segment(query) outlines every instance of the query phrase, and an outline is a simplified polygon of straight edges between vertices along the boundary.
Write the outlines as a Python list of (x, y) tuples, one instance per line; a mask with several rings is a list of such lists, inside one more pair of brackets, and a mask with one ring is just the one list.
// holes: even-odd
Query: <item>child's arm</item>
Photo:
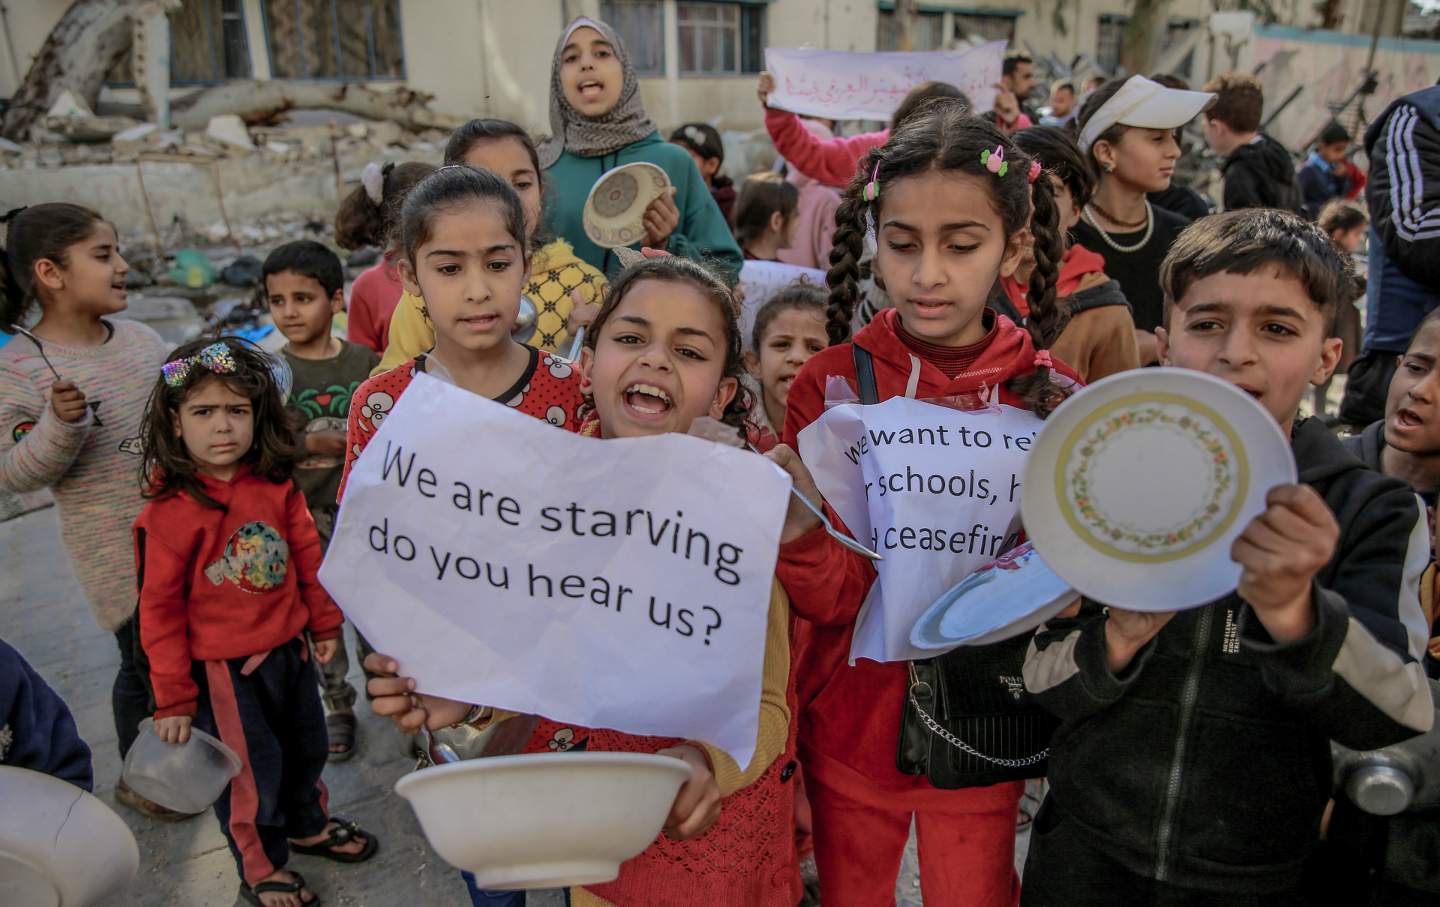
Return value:
[(823, 141), (806, 130), (796, 114), (775, 108), (767, 108), (765, 112), (765, 125), (777, 152), (792, 166), (800, 172), (830, 187), (844, 189), (855, 175), (859, 160), (873, 148), (884, 143), (884, 133), (866, 133), (850, 137), (838, 137)]
[[(1332, 738), (1346, 747), (1365, 750), (1383, 747), (1431, 729), (1435, 707), (1419, 658), (1428, 635), (1420, 609), (1417, 583), (1428, 559), (1427, 527), (1411, 490), (1388, 482), (1349, 522), (1344, 538), (1323, 499), (1309, 486), (1282, 486), (1271, 491), (1267, 508), (1235, 543), (1233, 556), (1244, 568), (1238, 592), (1247, 603), (1240, 616), (1241, 646), (1262, 656), (1261, 676), (1266, 685)], [(1323, 587), (1314, 579), (1339, 548), (1331, 588)]]
[(137, 572), (140, 584), (139, 615), (142, 647), (148, 659), (156, 709), (154, 716), (156, 720), (177, 716), (193, 717), (197, 711), (199, 691), (191, 675), (186, 599), (187, 577), (193, 557), (175, 551), (144, 528), (137, 526), (135, 533)]
[(324, 553), (314, 521), (301, 491), (292, 481), (288, 486), (286, 497), (287, 522), (286, 541), (289, 547), (291, 562), (295, 568), (299, 593), (309, 613), (307, 628), (313, 641), (319, 642), (339, 637), (343, 621), (343, 615), (318, 580), (318, 573)]
[(388, 335), (388, 344), (378, 365), (371, 371), (372, 375), (395, 368), (432, 348), (435, 342), (435, 334), (433, 326), (424, 313), (422, 300), (405, 292), (401, 298), (391, 317)]
[(33, 770), (62, 779), (88, 791), (94, 789), (90, 750), (78, 733), (71, 713), (66, 704), (15, 649), (0, 640), (0, 764)]
[(55, 382), (48, 400), (33, 400), (33, 391), (16, 376), (6, 372), (0, 372), (0, 487), (16, 493), (35, 491), (59, 483), (78, 457), (88, 436), (93, 420), (83, 394), (70, 382)]
[(1081, 719), (1110, 707), (1121, 698), (1142, 669), (1153, 647), (1152, 642), (1174, 613), (1151, 614), (1104, 607), (1098, 603), (1084, 599), (1077, 614), (1051, 619), (1036, 633), (1027, 652), (1023, 672), (1026, 689), (1049, 711), (1065, 720)]

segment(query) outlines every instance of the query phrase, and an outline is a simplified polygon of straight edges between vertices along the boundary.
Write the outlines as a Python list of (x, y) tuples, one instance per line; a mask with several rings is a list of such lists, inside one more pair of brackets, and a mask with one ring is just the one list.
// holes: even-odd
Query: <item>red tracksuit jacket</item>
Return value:
[[(793, 613), (798, 617), (792, 654), (801, 713), (799, 745), (805, 770), (823, 784), (858, 799), (871, 800), (877, 795), (900, 795), (914, 809), (928, 802), (953, 808), (957, 797), (968, 798), (976, 811), (1012, 807), (1016, 795), (1011, 785), (948, 791), (934, 789), (925, 777), (900, 774), (895, 765), (907, 671), (905, 662), (885, 663), (863, 660), (847, 665), (856, 616), (876, 574), (869, 562), (841, 546), (818, 528), (782, 546), (776, 572), (790, 597)], [(999, 321), (992, 340), (967, 372), (951, 381), (929, 362), (921, 360), (917, 399), (956, 395), (1001, 383), (1001, 402), (1023, 407), (1023, 403), (1003, 389), (1003, 382), (1034, 370), (1035, 349), (1028, 332), (1001, 315), (986, 315)], [(843, 376), (858, 390), (850, 342), (828, 348), (811, 358), (793, 381), (782, 440), (798, 450), (797, 435), (824, 412), (824, 390), (827, 376)], [(886, 309), (852, 339), (872, 355), (879, 400), (903, 395), (912, 369), (912, 353), (895, 334), (896, 309)], [(1057, 362), (1057, 371), (1074, 378), (1068, 367)]]
[(211, 661), (256, 655), (285, 644), (307, 629), (317, 641), (340, 635), (343, 616), (316, 578), (323, 556), (320, 541), (302, 492), (293, 482), (275, 483), (242, 468), (229, 483), (201, 476), (207, 494), (226, 507), (222, 510), (205, 506), (184, 493), (149, 502), (134, 525), (142, 645), (148, 658), (157, 707), (154, 718), (196, 714), (198, 689), (191, 676), (192, 661)]

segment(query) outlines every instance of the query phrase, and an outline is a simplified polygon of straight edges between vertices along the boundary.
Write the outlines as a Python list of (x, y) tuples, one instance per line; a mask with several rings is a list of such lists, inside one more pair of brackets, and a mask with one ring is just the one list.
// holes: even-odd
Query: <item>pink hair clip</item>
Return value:
[(1037, 370), (1041, 368), (1049, 369), (1053, 368), (1053, 360), (1050, 351), (1042, 349), (1037, 351), (1034, 358), (1034, 366)]
[(1027, 176), (1028, 182), (1032, 184), (1036, 182), (1043, 169), (1041, 162), (1037, 159), (1032, 161)]
[(992, 151), (986, 150), (981, 153), (980, 160), (989, 172), (1003, 178), (1008, 171), (1008, 162), (1004, 160), (1004, 153), (1003, 146), (998, 146)]
[(878, 197), (880, 191), (880, 187), (878, 179), (878, 170), (881, 162), (877, 159), (872, 175), (872, 179), (867, 183), (863, 190), (862, 195), (863, 199), (868, 202), (874, 202)]

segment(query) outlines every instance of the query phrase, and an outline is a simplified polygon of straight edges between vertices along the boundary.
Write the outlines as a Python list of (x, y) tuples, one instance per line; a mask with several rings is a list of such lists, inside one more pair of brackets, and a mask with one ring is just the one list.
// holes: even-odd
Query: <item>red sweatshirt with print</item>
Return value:
[(277, 483), (255, 475), (244, 465), (228, 483), (201, 475), (206, 493), (224, 508), (209, 507), (183, 493), (149, 502), (133, 526), (140, 591), (139, 611), (142, 646), (148, 658), (157, 707), (154, 718), (197, 714), (198, 689), (191, 675), (192, 661), (224, 660), (261, 654), (284, 644), (308, 630), (316, 641), (333, 638), (341, 632), (342, 614), (316, 579), (324, 552), (302, 492), (292, 481)]
[[(847, 663), (857, 615), (876, 573), (868, 561), (845, 549), (819, 527), (781, 546), (777, 573), (789, 596), (796, 620), (793, 656), (801, 713), (799, 746), (805, 771), (822, 783), (863, 802), (886, 795), (905, 808), (922, 809), (929, 805), (954, 811), (959, 803), (977, 812), (1012, 808), (1018, 796), (1018, 783), (949, 791), (935, 789), (925, 777), (899, 773), (895, 764), (907, 670), (905, 662), (883, 663), (862, 659), (852, 666)], [(885, 309), (852, 340), (872, 355), (879, 400), (904, 395), (915, 359), (919, 361), (918, 399), (964, 394), (1000, 384), (1002, 402), (1021, 407), (1023, 403), (1003, 388), (1006, 381), (1034, 370), (1035, 350), (1029, 334), (1003, 316), (986, 313), (991, 326), (987, 345), (964, 372), (952, 379), (908, 348), (897, 335), (897, 309)], [(858, 393), (851, 342), (822, 350), (805, 364), (790, 388), (783, 441), (798, 451), (797, 434), (823, 414), (827, 376), (843, 376)], [(1057, 371), (1073, 379), (1069, 368), (1057, 362)]]

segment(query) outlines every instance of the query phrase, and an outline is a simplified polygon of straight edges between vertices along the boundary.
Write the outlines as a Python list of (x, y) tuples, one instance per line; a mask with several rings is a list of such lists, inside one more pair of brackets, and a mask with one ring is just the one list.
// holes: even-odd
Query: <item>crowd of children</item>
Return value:
[[(879, 574), (795, 499), (788, 504), (770, 597), (760, 697), (754, 755), (745, 766), (706, 741), (636, 736), (427, 695), (394, 659), (357, 637), (371, 709), (472, 759), (485, 731), (509, 722), (524, 753), (580, 748), (669, 754), (689, 768), (660, 837), (608, 883), (566, 891), (570, 905), (797, 905), (810, 850), (825, 907), (890, 905), (907, 840), (918, 838), (921, 890), (931, 903), (988, 906), (1318, 904), (1322, 830), (1350, 807), (1331, 779), (1331, 743), (1374, 750), (1431, 730), (1439, 653), (1431, 523), (1440, 477), (1440, 314), (1426, 316), (1397, 360), (1381, 419), (1343, 440), (1300, 405), (1357, 351), (1361, 286), (1350, 260), (1369, 227), (1339, 128), (1326, 130), (1298, 182), (1287, 151), (1258, 130), (1263, 100), (1254, 79), (1227, 75), (1194, 92), (1137, 75), (1096, 86), (1057, 83), (1045, 118), (1024, 105), (1035, 79), (1030, 57), (1007, 56), (995, 110), (978, 113), (954, 86), (927, 82), (907, 95), (885, 130), (838, 139), (833, 124), (768, 107), (769, 77), (758, 92), (784, 171), (725, 177), (723, 142), (713, 126), (693, 122), (660, 139), (623, 42), (608, 24), (582, 16), (561, 32), (550, 73), (550, 137), (538, 144), (516, 123), (479, 118), (454, 131), (441, 164), (371, 164), (336, 216), (336, 243), (382, 253), (351, 287), (347, 341), (332, 332), (346, 301), (342, 262), (326, 244), (307, 240), (276, 247), (263, 263), (263, 296), (285, 345), (274, 355), (236, 337), (203, 337), (168, 352), (154, 331), (124, 318), (126, 267), (113, 226), (78, 204), (40, 204), (6, 216), (0, 326), (25, 335), (0, 348), (0, 488), (54, 491), (67, 551), (97, 620), (119, 645), (113, 720), (122, 757), (148, 717), (161, 740), (183, 744), (195, 728), (222, 739), (242, 766), (214, 806), (249, 904), (304, 907), (320, 898), (287, 863), (295, 852), (355, 864), (378, 853), (378, 836), (328, 809), (322, 770), (360, 747), (342, 614), (316, 578), (352, 466), (420, 373), (517, 409), (558, 429), (608, 440), (687, 432), (709, 419), (786, 471), (802, 496), (821, 500), (798, 439), (845, 387), (861, 403), (984, 396), (1044, 420), (1082, 385), (1146, 365), (1202, 370), (1251, 394), (1290, 441), (1300, 480), (1274, 489), (1229, 552), (1242, 571), (1235, 593), (1192, 611), (1134, 612), (1085, 599), (1003, 654), (955, 658), (1009, 657), (1033, 699), (1058, 720), (1022, 880), (1014, 849), (1027, 773), (967, 761), (942, 785), (906, 756), (918, 683), (914, 664), (849, 658), (856, 627)], [(91, 787), (89, 753), (64, 705), (15, 651), (0, 641), (0, 759)], [(659, 165), (672, 187), (645, 209), (643, 254), (600, 248), (582, 229), (582, 203), (602, 173), (635, 160)], [(1163, 207), (1181, 151), (1176, 132), (1197, 117), (1225, 163), (1224, 213), (1191, 218)], [(735, 286), (747, 260), (824, 269), (824, 283), (797, 280), (757, 304)], [(481, 891), (467, 874), (462, 884), (475, 904), (524, 904), (524, 893)], [(119, 785), (116, 798), (156, 819), (185, 819)], [(1026, 451), (1012, 450), (1005, 468), (1023, 473)], [(1373, 853), (1346, 857), (1363, 877)]]

